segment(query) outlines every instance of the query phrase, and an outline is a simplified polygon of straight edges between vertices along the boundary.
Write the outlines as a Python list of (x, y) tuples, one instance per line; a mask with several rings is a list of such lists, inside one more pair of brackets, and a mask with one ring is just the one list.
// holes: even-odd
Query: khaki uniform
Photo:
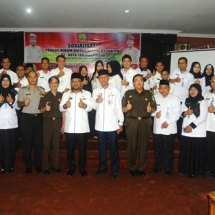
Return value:
[(41, 166), (42, 160), (42, 115), (38, 107), (40, 100), (40, 98), (44, 96), (44, 89), (40, 87), (37, 87), (35, 91), (30, 88), (30, 86), (26, 86), (28, 87), (20, 88), (18, 95), (18, 101), (22, 101), (23, 102), (27, 97), (30, 101), (30, 102), (28, 106), (24, 106), (22, 110), (21, 123), (22, 145), (23, 143), (23, 160), (25, 164), (26, 168), (31, 168), (33, 164), (31, 157), (32, 145), (34, 149), (34, 165), (37, 169)]
[(140, 94), (135, 90), (128, 90), (122, 99), (122, 107), (127, 107), (128, 100), (132, 106), (132, 109), (125, 113), (125, 122), (124, 124), (126, 129), (127, 139), (127, 153), (129, 168), (129, 170), (134, 171), (136, 170), (136, 153), (138, 148), (139, 161), (137, 169), (140, 171), (143, 171), (146, 163), (147, 152), (149, 136), (150, 136), (152, 122), (151, 119), (151, 114), (147, 112), (147, 108), (149, 101), (152, 108), (156, 108), (156, 104), (153, 96), (148, 90), (143, 90)]
[(40, 99), (39, 109), (41, 109), (45, 107), (47, 102), (50, 107), (51, 107), (50, 111), (47, 111), (42, 114), (43, 118), (44, 118), (43, 123), (43, 135), (44, 155), (44, 169), (46, 170), (50, 169), (50, 159), (51, 145), (52, 143), (53, 149), (53, 166), (55, 169), (59, 169), (59, 160), (60, 140), (60, 131), (62, 123), (62, 114), (59, 109), (59, 105), (61, 101), (62, 97), (62, 93), (57, 92), (56, 96), (53, 95), (51, 91), (49, 91), (45, 96)]

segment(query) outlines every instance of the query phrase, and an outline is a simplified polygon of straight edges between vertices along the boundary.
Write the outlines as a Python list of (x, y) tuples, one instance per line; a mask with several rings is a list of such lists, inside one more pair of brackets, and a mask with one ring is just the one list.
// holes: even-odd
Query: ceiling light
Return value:
[(129, 10), (125, 10), (125, 13), (129, 13)]
[(27, 9), (27, 13), (31, 13), (31, 9)]

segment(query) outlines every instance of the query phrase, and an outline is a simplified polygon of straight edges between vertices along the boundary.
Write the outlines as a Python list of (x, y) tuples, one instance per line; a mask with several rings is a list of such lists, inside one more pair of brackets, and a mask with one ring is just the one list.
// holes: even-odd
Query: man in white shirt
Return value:
[(159, 92), (159, 85), (161, 78), (162, 80), (161, 76), (161, 72), (164, 70), (164, 66), (165, 68), (163, 61), (160, 60), (156, 62), (155, 69), (157, 70), (153, 70), (152, 76), (153, 76), (154, 83), (154, 87), (153, 88), (154, 94), (158, 94)]
[(134, 88), (132, 83), (133, 77), (136, 73), (131, 67), (132, 63), (132, 59), (130, 55), (124, 55), (122, 58), (122, 62), (123, 70), (122, 68), (121, 72), (123, 76), (123, 79), (121, 83), (122, 83), (121, 96), (122, 98), (124, 95), (124, 94), (126, 91)]
[(64, 55), (58, 55), (56, 58), (56, 63), (58, 67), (55, 69), (51, 70), (51, 76), (57, 76), (59, 79), (60, 83), (58, 88), (58, 92), (59, 92), (63, 93), (69, 91), (67, 90), (71, 89), (70, 83), (72, 72), (72, 70), (65, 67), (66, 63), (66, 60)]
[(7, 74), (9, 75), (11, 79), (12, 85), (16, 84), (18, 82), (18, 78), (15, 72), (11, 71), (10, 69), (11, 63), (9, 58), (8, 57), (4, 57), (1, 62), (1, 64), (3, 68), (1, 69), (0, 70), (0, 79), (3, 74)]
[(147, 68), (148, 66), (148, 57), (144, 56), (141, 56), (139, 59), (139, 68), (138, 68), (135, 70), (137, 74), (141, 74), (143, 77), (145, 82), (144, 85), (144, 89), (147, 90), (152, 90), (155, 84), (154, 85), (154, 81), (151, 71)]
[[(174, 83), (175, 87), (173, 93), (175, 95), (178, 97), (181, 103), (182, 104), (188, 96), (189, 94), (189, 89), (190, 85), (194, 83), (194, 76), (190, 73), (187, 70), (187, 58), (183, 57), (180, 57), (178, 60), (178, 69), (175, 69), (170, 76), (170, 82), (173, 83)], [(181, 132), (182, 124), (183, 119), (180, 117), (177, 123), (177, 137), (180, 141), (181, 136)]]
[(65, 117), (64, 130), (66, 137), (67, 151), (69, 170), (67, 174), (68, 176), (72, 176), (76, 170), (75, 159), (75, 154), (74, 154), (76, 143), (78, 144), (79, 155), (79, 159), (78, 168), (82, 176), (86, 177), (87, 173), (85, 169), (87, 160), (86, 156), (87, 146), (87, 139), (89, 131), (88, 112), (92, 111), (92, 103), (91, 92), (87, 91), (81, 89), (81, 78), (79, 73), (73, 73), (71, 79), (70, 77), (72, 90), (70, 90), (64, 93), (62, 99), (60, 103), (60, 111), (65, 113)]
[(122, 56), (126, 55), (130, 55), (132, 59), (133, 63), (136, 63), (134, 64), (138, 63), (138, 60), (140, 55), (140, 51), (136, 48), (134, 46), (134, 41), (135, 43), (134, 37), (130, 34), (126, 36), (126, 43), (127, 41), (128, 48), (124, 49), (122, 53)]
[(51, 76), (51, 72), (49, 70), (49, 59), (45, 57), (41, 59), (41, 68), (42, 68), (41, 70), (37, 72), (38, 76), (38, 83), (37, 85), (42, 87), (45, 89), (45, 93), (46, 92), (50, 91), (50, 89), (48, 81)]
[(25, 76), (25, 66), (23, 65), (18, 65), (16, 68), (16, 72), (18, 79), (18, 81), (16, 85), (15, 86), (15, 90), (18, 92), (20, 88), (28, 86), (29, 83), (28, 82), (27, 78)]
[(161, 93), (155, 95), (156, 105), (157, 103), (157, 109), (154, 114), (154, 119), (153, 132), (154, 134), (153, 138), (154, 142), (154, 147), (155, 163), (153, 173), (157, 174), (162, 168), (163, 159), (164, 161), (165, 173), (163, 175), (168, 176), (172, 173), (173, 167), (174, 149), (173, 147), (175, 136), (177, 132), (177, 121), (179, 118), (181, 113), (180, 110), (180, 102), (177, 96), (170, 94), (169, 80), (160, 80), (159, 87), (159, 92)]
[(40, 62), (42, 57), (42, 51), (41, 47), (36, 45), (37, 41), (37, 35), (33, 33), (30, 33), (29, 38), (30, 45), (26, 47), (25, 48), (25, 62)]
[(122, 127), (124, 118), (121, 107), (121, 100), (119, 91), (114, 87), (113, 87), (108, 84), (109, 78), (109, 72), (106, 70), (101, 70), (98, 72), (99, 76), (98, 78), (100, 82), (102, 87), (94, 89), (93, 94), (94, 109), (96, 110), (96, 118), (95, 129), (98, 135), (99, 149), (99, 169), (95, 173), (95, 175), (99, 175), (107, 171), (106, 147), (106, 141), (108, 140), (109, 147), (110, 151), (111, 165), (112, 173), (110, 178), (115, 179), (118, 177), (119, 167), (119, 163), (118, 140), (118, 134), (122, 131)]
[(213, 179), (215, 179), (215, 139), (215, 77), (214, 75), (211, 79), (211, 92), (207, 93), (205, 96), (208, 106), (208, 113), (206, 126), (207, 136), (207, 157), (209, 170), (212, 174), (210, 178)]

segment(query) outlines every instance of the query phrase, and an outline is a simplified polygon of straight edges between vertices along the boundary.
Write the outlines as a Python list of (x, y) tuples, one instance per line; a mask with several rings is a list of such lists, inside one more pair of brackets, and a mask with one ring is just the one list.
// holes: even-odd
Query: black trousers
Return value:
[(207, 131), (207, 161), (210, 173), (211, 172), (215, 172), (215, 132)]
[(119, 160), (118, 141), (118, 135), (116, 131), (104, 132), (98, 131), (98, 135), (99, 151), (99, 169), (102, 170), (106, 170), (107, 168), (106, 148), (106, 143), (108, 139), (108, 141), (110, 152), (111, 165), (112, 173), (118, 173), (119, 171)]
[(15, 164), (16, 150), (17, 130), (19, 129), (15, 128), (12, 128), (14, 129), (0, 129), (0, 158), (1, 168), (7, 171), (11, 170), (11, 168), (14, 168)]
[(174, 150), (173, 146), (174, 144), (175, 134), (167, 135), (158, 134), (154, 134), (153, 141), (154, 139), (154, 149), (155, 163), (154, 168), (158, 170), (161, 170), (163, 161), (164, 159), (164, 165), (165, 171), (172, 171), (173, 169)]
[(79, 170), (82, 170), (86, 168), (87, 146), (87, 139), (89, 134), (87, 133), (65, 133), (66, 136), (67, 152), (68, 166), (69, 164), (70, 169), (74, 170), (76, 169), (75, 158), (75, 148), (77, 142), (79, 154), (79, 161), (78, 166)]
[[(42, 159), (42, 146), (43, 142), (42, 140), (43, 136), (42, 133), (42, 129), (43, 121), (42, 114), (38, 114), (37, 116), (32, 115), (23, 113), (21, 119), (21, 131), (22, 135), (23, 155), (23, 160), (26, 167), (26, 168), (30, 168), (34, 165), (36, 167), (41, 167)], [(34, 161), (33, 163), (31, 157), (32, 147), (34, 150)]]

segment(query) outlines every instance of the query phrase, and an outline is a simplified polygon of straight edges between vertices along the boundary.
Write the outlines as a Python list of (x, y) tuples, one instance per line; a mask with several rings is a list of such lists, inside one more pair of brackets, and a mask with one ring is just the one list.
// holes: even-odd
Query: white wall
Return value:
[(198, 50), (180, 51), (175, 51), (171, 52), (171, 58), (170, 73), (172, 73), (177, 67), (178, 69), (178, 59), (181, 57), (186, 57), (188, 60), (188, 64), (187, 69), (189, 72), (192, 62), (197, 61), (201, 64), (201, 72), (203, 72), (204, 68), (207, 64), (212, 64), (214, 67), (215, 69), (215, 49), (206, 49), (204, 50), (200, 49), (202, 50)]

